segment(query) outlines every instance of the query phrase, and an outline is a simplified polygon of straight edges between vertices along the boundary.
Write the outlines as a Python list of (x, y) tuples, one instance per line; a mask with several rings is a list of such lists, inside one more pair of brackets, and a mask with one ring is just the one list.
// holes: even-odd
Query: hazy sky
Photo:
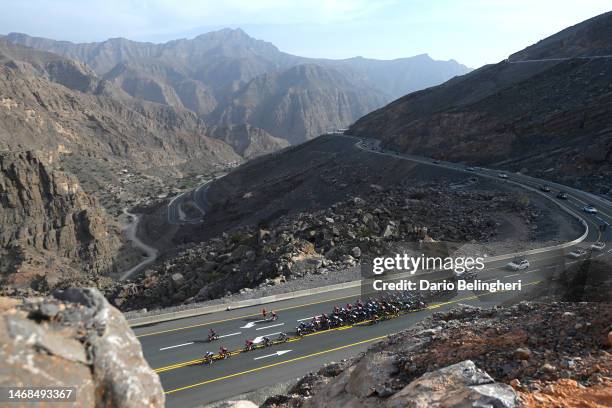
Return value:
[(347, 0), (125, 0), (0, 0), (0, 33), (18, 32), (76, 42), (98, 41), (113, 37), (125, 37), (134, 40), (160, 42), (178, 38), (192, 37), (204, 32), (225, 27), (240, 27), (253, 37), (272, 42), (283, 51), (309, 57), (344, 58), (360, 55), (366, 57), (388, 59), (427, 53), (435, 59), (453, 59), (472, 67), (499, 61), (508, 55), (566, 27), (611, 9), (611, 0)]

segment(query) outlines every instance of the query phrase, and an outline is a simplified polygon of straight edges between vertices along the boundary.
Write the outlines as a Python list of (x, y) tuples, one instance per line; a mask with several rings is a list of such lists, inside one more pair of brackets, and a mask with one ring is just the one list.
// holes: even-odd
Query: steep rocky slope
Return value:
[(4, 290), (14, 287), (27, 287), (31, 285), (44, 291), (66, 281), (75, 281), (112, 272), (116, 269), (114, 257), (121, 244), (118, 226), (108, 222), (108, 216), (98, 205), (95, 199), (84, 193), (75, 177), (54, 169), (47, 164), (52, 158), (37, 155), (32, 151), (17, 153), (0, 152), (0, 284)]
[[(248, 124), (261, 127), (273, 135), (294, 142), (301, 142), (330, 128), (344, 127), (362, 115), (407, 92), (437, 84), (449, 78), (470, 71), (454, 61), (435, 61), (425, 55), (389, 61), (383, 61), (360, 58), (341, 60), (309, 59), (280, 52), (273, 44), (251, 38), (242, 30), (223, 29), (201, 35), (193, 39), (181, 39), (162, 44), (142, 43), (119, 38), (98, 43), (76, 44), (13, 33), (4, 38), (14, 43), (52, 52), (84, 63), (124, 92), (139, 99), (191, 110), (217, 124), (233, 120), (233, 124)], [(315, 64), (318, 68), (316, 87), (312, 82), (296, 90), (294, 81), (287, 82), (283, 78), (305, 79), (303, 72), (295, 72), (294, 67)], [(318, 119), (314, 113), (323, 115), (323, 119)]]
[[(191, 245), (165, 261), (160, 266), (151, 268), (133, 282), (107, 289), (109, 298), (123, 310), (159, 307), (214, 299), (249, 288), (280, 284), (321, 275), (333, 280), (349, 276), (347, 271), (362, 261), (384, 253), (401, 251), (420, 253), (417, 240), (454, 242), (459, 247), (467, 242), (483, 242), (497, 239), (505, 217), (515, 217), (527, 223), (536, 223), (537, 210), (502, 192), (466, 191), (447, 193), (448, 185), (421, 184), (410, 187), (385, 190), (382, 186), (372, 185), (365, 196), (338, 202), (327, 209), (278, 216), (271, 220), (240, 228), (225, 228), (221, 234)], [(528, 234), (520, 237), (526, 241), (533, 237)], [(426, 235), (422, 229), (423, 225), (428, 227)]]
[[(358, 120), (350, 129), (351, 134), (380, 138), (384, 144), (409, 152), (457, 161), (497, 166), (557, 180), (604, 193), (610, 188), (608, 181), (612, 174), (612, 138), (610, 133), (612, 113), (612, 58), (592, 58), (612, 55), (612, 49), (609, 42), (612, 13), (606, 13), (569, 28), (522, 51), (497, 64), (486, 66), (436, 87), (410, 94)], [(542, 58), (558, 58), (548, 61), (534, 61)]]
[(213, 126), (209, 128), (209, 134), (213, 137), (223, 141), (232, 147), (239, 154), (246, 159), (250, 159), (268, 152), (273, 152), (289, 146), (289, 142), (284, 139), (274, 137), (263, 129), (246, 124), (230, 124), (224, 125)]
[[(238, 132), (231, 128), (224, 131), (219, 127), (211, 127), (191, 111), (138, 100), (132, 97), (111, 82), (101, 79), (81, 64), (49, 53), (25, 48), (0, 40), (0, 148), (9, 150), (34, 149), (59, 154), (59, 159), (78, 175), (88, 191), (102, 191), (101, 186), (119, 185), (118, 169), (142, 172), (155, 176), (162, 176), (188, 170), (201, 171), (241, 160), (244, 152), (251, 157), (281, 148), (286, 144), (252, 127), (248, 131)], [(220, 138), (212, 137), (210, 133), (221, 134)], [(231, 145), (220, 139), (227, 138)]]
[(355, 119), (383, 104), (385, 100), (384, 95), (371, 89), (357, 88), (337, 71), (312, 64), (305, 64), (296, 66), (280, 73), (265, 74), (257, 77), (244, 85), (231, 95), (228, 103), (222, 103), (207, 118), (214, 123), (249, 123), (264, 129), (275, 137), (284, 138), (293, 144), (299, 143), (334, 129), (347, 126)]
[(608, 407), (612, 402), (612, 364), (609, 351), (612, 346), (612, 335), (609, 324), (612, 313), (610, 303), (525, 303), (506, 308), (482, 309), (466, 306), (456, 308), (447, 313), (438, 313), (413, 327), (373, 346), (363, 355), (350, 362), (330, 365), (300, 380), (286, 395), (271, 397), (264, 403), (263, 407), (394, 407), (464, 407), (482, 406), (502, 408), (523, 407)]
[(72, 387), (75, 398), (69, 405), (78, 407), (159, 408), (164, 406), (165, 399), (159, 378), (144, 359), (140, 345), (121, 313), (107, 303), (103, 296), (96, 289), (68, 289), (54, 293), (53, 297), (30, 299), (23, 301), (0, 297), (0, 384), (5, 387)]

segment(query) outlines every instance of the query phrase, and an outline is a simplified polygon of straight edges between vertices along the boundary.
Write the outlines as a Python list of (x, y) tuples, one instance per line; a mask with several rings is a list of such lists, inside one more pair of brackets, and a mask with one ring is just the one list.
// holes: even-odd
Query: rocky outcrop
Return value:
[(108, 216), (98, 205), (95, 199), (84, 193), (75, 177), (54, 169), (44, 156), (31, 151), (16, 153), (0, 152), (0, 251), (2, 259), (0, 263), (1, 283), (5, 290), (9, 286), (23, 287), (34, 284), (42, 289), (52, 288), (64, 280), (108, 273), (114, 271), (113, 257), (120, 244), (118, 227), (108, 222)]
[(76, 406), (83, 407), (155, 408), (164, 406), (164, 395), (159, 378), (145, 361), (138, 341), (120, 312), (108, 304), (104, 297), (95, 289), (69, 289), (54, 293), (53, 297), (32, 299), (21, 302), (7, 298), (0, 298), (0, 386), (76, 387)]
[(486, 309), (463, 305), (444, 313), (437, 313), (408, 330), (394, 335), (370, 348), (365, 354), (352, 361), (329, 365), (303, 378), (285, 395), (271, 397), (262, 405), (269, 408), (302, 407), (457, 407), (578, 407), (585, 406), (604, 407), (612, 403), (612, 394), (605, 389), (611, 383), (612, 367), (609, 351), (612, 344), (609, 324), (612, 308), (609, 303), (523, 303), (511, 307)]

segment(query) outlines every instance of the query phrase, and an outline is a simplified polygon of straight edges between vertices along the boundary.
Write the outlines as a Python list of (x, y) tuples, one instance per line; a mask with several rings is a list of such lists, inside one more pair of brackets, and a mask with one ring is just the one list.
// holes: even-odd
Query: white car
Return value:
[(603, 251), (603, 250), (605, 247), (605, 242), (596, 242), (591, 245), (591, 249), (599, 251)]
[(568, 254), (569, 257), (576, 258), (580, 258), (586, 255), (587, 253), (587, 251), (581, 248), (576, 248)]
[(499, 178), (506, 179), (508, 178), (507, 174), (503, 173), (499, 173), (498, 176)]
[(597, 214), (598, 212), (598, 210), (591, 204), (590, 204), (583, 207), (583, 211), (586, 213), (593, 214)]
[(507, 264), (506, 266), (510, 269), (515, 271), (528, 269), (530, 265), (529, 261), (525, 259), (521, 259), (523, 260), (514, 260)]

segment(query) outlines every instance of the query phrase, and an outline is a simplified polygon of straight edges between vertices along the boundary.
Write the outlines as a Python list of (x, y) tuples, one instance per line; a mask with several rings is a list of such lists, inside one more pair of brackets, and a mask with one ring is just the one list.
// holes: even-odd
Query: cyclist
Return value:
[(218, 338), (218, 336), (214, 329), (212, 328), (210, 328), (208, 337), (209, 341), (210, 341), (214, 340)]
[(221, 346), (219, 350), (219, 354), (222, 358), (226, 358), (230, 356), (230, 354), (227, 348), (223, 346)]
[(274, 311), (271, 312), (272, 320), (273, 321), (277, 320), (278, 317), (276, 312)]
[(210, 352), (211, 351), (206, 351), (205, 355), (204, 356), (203, 362), (206, 364), (212, 364), (213, 360), (214, 353)]
[(265, 308), (263, 308), (262, 311), (262, 315), (264, 319), (267, 317), (267, 312)]
[(254, 346), (254, 343), (252, 339), (247, 339), (245, 343), (245, 351), (248, 351), (253, 350)]

